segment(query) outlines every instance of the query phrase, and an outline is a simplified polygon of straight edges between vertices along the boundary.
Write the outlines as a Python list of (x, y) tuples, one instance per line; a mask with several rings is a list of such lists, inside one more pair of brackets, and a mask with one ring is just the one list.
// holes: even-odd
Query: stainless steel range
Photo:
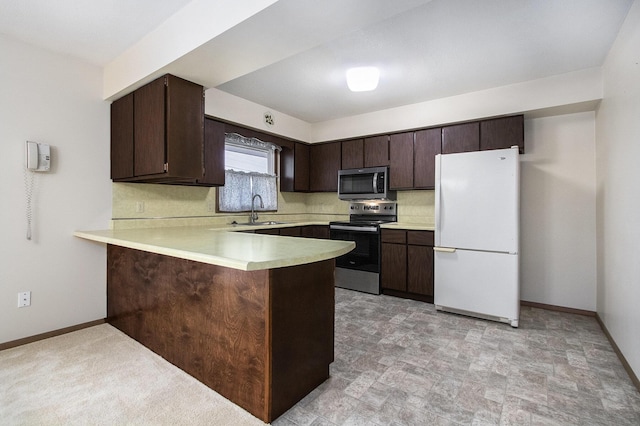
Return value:
[(351, 201), (349, 208), (350, 213), (349, 222), (330, 222), (330, 239), (352, 241), (357, 244), (354, 250), (336, 259), (335, 286), (339, 287), (374, 294), (380, 294), (379, 274), (380, 270), (380, 224), (397, 221), (397, 203), (392, 201), (382, 201), (378, 200), (368, 201)]

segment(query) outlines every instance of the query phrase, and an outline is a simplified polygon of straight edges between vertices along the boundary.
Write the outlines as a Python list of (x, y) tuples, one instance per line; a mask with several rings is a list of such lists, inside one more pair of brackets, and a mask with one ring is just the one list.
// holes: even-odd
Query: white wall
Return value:
[[(593, 111), (597, 103), (602, 97), (602, 76), (600, 68), (591, 68), (566, 74), (459, 95), (447, 98), (402, 106), (374, 112), (317, 123), (308, 123), (280, 112), (215, 89), (206, 90), (205, 109), (206, 114), (267, 132), (311, 143), (405, 130), (504, 115), (532, 112), (536, 116), (588, 111)], [(275, 126), (264, 125), (263, 113), (269, 111), (275, 119)]]
[(637, 376), (640, 376), (640, 166), (640, 1), (636, 0), (633, 5), (603, 67), (604, 85), (604, 98), (596, 114), (597, 134), (597, 183), (598, 281), (598, 313)]
[(596, 310), (595, 163), (595, 112), (585, 112), (558, 116), (525, 120), (525, 140), (526, 152), (521, 158), (521, 300), (592, 311)]
[[(205, 91), (205, 114), (233, 122), (241, 123), (245, 126), (250, 127), (268, 133), (284, 136), (298, 140), (309, 142), (310, 138), (309, 134), (310, 128), (309, 124), (299, 119), (236, 96), (227, 93), (217, 89), (212, 88)], [(273, 119), (274, 125), (267, 125), (264, 120), (264, 116), (265, 112), (269, 112)]]
[[(192, 73), (198, 73), (197, 63), (189, 62), (181, 69), (178, 59), (188, 55), (219, 35), (224, 33), (248, 18), (276, 2), (278, 0), (246, 0), (241, 2), (233, 0), (219, 0), (214, 2), (207, 0), (193, 0), (178, 11), (115, 59), (105, 66), (103, 98), (116, 99), (167, 72), (181, 76), (195, 82), (199, 81)], [(234, 70), (237, 74), (231, 74), (227, 79), (252, 71), (251, 60), (262, 60), (258, 54), (255, 58), (245, 57), (247, 70)], [(215, 50), (208, 57), (217, 60)], [(173, 67), (163, 68), (172, 63)], [(231, 69), (224, 69), (228, 74)], [(233, 46), (229, 49), (233, 53)]]
[(585, 111), (585, 107), (591, 109), (602, 96), (601, 68), (592, 68), (578, 71), (520, 83), (473, 92), (441, 99), (397, 107), (365, 114), (311, 124), (311, 142), (332, 140), (364, 135), (397, 131), (443, 124), (532, 111), (565, 108), (576, 111)]
[[(0, 342), (5, 342), (102, 318), (106, 315), (106, 247), (72, 237), (73, 230), (84, 228), (107, 228), (111, 211), (109, 171), (109, 105), (102, 100), (102, 70), (67, 57), (50, 53), (0, 36), (0, 80), (2, 84), (0, 99), (0, 194), (2, 201), (0, 214)], [(38, 175), (37, 187), (34, 193), (33, 240), (26, 241), (24, 165), (24, 146), (26, 139), (51, 144), (53, 171)], [(26, 290), (32, 291), (32, 306), (17, 309), (17, 293)]]

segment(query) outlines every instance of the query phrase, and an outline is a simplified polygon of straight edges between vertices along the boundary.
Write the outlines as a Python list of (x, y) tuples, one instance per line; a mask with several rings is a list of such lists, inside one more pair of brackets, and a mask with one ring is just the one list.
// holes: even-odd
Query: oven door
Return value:
[(355, 249), (346, 254), (336, 258), (336, 267), (368, 272), (379, 273), (380, 266), (379, 249), (379, 230), (377, 226), (359, 225), (344, 225), (330, 224), (330, 239), (337, 240), (351, 241), (355, 242)]

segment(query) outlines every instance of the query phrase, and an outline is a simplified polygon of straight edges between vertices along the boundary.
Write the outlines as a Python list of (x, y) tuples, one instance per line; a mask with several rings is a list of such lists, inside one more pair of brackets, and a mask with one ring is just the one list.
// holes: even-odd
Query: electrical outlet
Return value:
[(31, 302), (31, 292), (29, 291), (24, 291), (26, 292), (22, 292), (18, 293), (18, 308), (30, 306)]
[(136, 212), (139, 213), (143, 213), (145, 210), (145, 205), (144, 201), (137, 201), (136, 204)]

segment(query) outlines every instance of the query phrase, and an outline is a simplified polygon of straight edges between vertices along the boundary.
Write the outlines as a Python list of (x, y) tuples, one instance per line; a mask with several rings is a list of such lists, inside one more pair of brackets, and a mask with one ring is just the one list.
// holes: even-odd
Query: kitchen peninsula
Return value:
[(349, 242), (232, 232), (208, 227), (176, 227), (74, 232), (75, 236), (107, 244), (107, 321), (263, 421), (271, 422), (329, 377), (329, 364), (333, 361), (334, 343), (334, 258), (352, 250), (355, 243)]

